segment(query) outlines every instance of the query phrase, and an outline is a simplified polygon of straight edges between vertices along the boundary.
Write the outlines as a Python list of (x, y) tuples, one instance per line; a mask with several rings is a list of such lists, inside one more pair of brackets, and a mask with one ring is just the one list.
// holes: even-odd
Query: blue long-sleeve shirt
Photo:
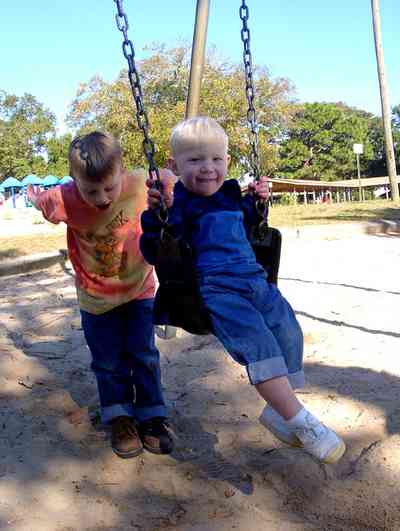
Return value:
[[(174, 237), (182, 237), (192, 248), (197, 275), (200, 279), (206, 276), (218, 274), (244, 275), (264, 274), (264, 270), (257, 262), (252, 248), (248, 238), (250, 228), (260, 222), (260, 217), (256, 210), (254, 196), (247, 195), (242, 197), (240, 187), (236, 179), (226, 180), (217, 193), (207, 197), (200, 196), (187, 190), (181, 182), (176, 183), (174, 190), (174, 203), (168, 211), (168, 223), (171, 228), (171, 232)], [(161, 230), (161, 223), (154, 211), (149, 209), (144, 212), (141, 217), (143, 232), (140, 242), (140, 247), (144, 257), (151, 264), (155, 264), (157, 251)]]

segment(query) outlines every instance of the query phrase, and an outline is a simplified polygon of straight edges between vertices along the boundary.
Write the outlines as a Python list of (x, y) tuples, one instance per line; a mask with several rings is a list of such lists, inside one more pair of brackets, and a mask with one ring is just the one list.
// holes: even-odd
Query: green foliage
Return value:
[[(165, 165), (169, 152), (168, 142), (171, 130), (180, 120), (184, 120), (190, 61), (190, 50), (188, 46), (180, 46), (172, 48), (153, 44), (151, 56), (138, 65), (150, 127), (150, 136), (156, 143), (156, 162), (161, 166)], [(95, 129), (108, 130), (119, 139), (123, 148), (125, 161), (128, 166), (145, 165), (142, 153), (142, 136), (137, 127), (134, 106), (126, 72), (122, 71), (116, 82), (108, 83), (97, 76), (81, 86), (73, 103), (67, 120), (68, 124), (80, 133)], [(218, 120), (225, 129), (230, 139), (231, 169), (239, 174), (247, 171), (246, 160), (249, 150), (246, 118), (247, 114), (247, 103), (245, 95), (243, 67), (216, 59), (215, 51), (211, 50), (204, 66), (199, 114), (211, 116)], [(277, 166), (277, 150), (270, 145), (273, 138), (282, 134), (285, 123), (289, 120), (292, 106), (289, 97), (292, 88), (288, 81), (283, 79), (271, 80), (265, 70), (255, 68), (255, 79), (257, 99), (256, 104), (260, 126), (260, 159), (262, 171), (269, 173)]]
[(340, 103), (336, 104), (330, 103), (308, 103), (303, 106), (299, 106), (287, 131), (286, 137), (281, 144), (280, 149), (281, 160), (279, 169), (286, 177), (299, 179), (334, 180), (354, 177), (355, 171), (355, 156), (353, 152), (353, 143), (362, 143), (364, 147), (364, 153), (362, 159), (364, 166), (373, 156), (373, 151), (371, 143), (368, 137), (369, 127), (373, 115), (347, 107)]
[(297, 203), (297, 198), (295, 194), (294, 193), (290, 193), (284, 192), (286, 193), (282, 193), (279, 198), (279, 203), (282, 205), (296, 205)]
[(393, 127), (396, 131), (400, 131), (400, 104), (399, 104), (393, 108), (392, 111), (392, 123)]
[[(277, 174), (291, 178), (326, 180), (352, 178), (356, 177), (356, 158), (353, 152), (353, 143), (363, 143), (364, 152), (360, 159), (362, 175), (387, 175), (382, 120), (372, 114), (336, 103), (295, 104), (291, 98), (293, 87), (287, 79), (281, 78), (272, 79), (265, 68), (254, 67), (255, 105), (259, 127), (259, 153), (261, 172), (266, 175)], [(69, 173), (67, 154), (72, 137), (71, 133), (58, 137), (55, 132), (55, 116), (30, 94), (19, 97), (0, 90), (0, 179), (10, 175), (21, 178), (30, 173), (41, 175), (53, 174), (61, 177)], [(149, 125), (149, 133), (156, 146), (156, 162), (161, 167), (165, 166), (169, 155), (169, 138), (171, 130), (185, 115), (190, 63), (190, 47), (185, 44), (171, 47), (154, 43), (149, 49), (149, 57), (138, 64)], [(67, 118), (68, 125), (79, 134), (98, 129), (114, 134), (122, 145), (125, 162), (128, 167), (147, 166), (142, 147), (143, 138), (136, 121), (136, 111), (126, 70), (122, 71), (114, 82), (108, 83), (98, 76), (80, 85)], [(204, 66), (199, 113), (217, 118), (229, 136), (231, 161), (228, 175), (239, 180), (248, 172), (249, 139), (243, 65), (220, 59), (214, 49), (210, 49)], [(392, 126), (398, 172), (400, 167), (400, 104), (392, 108)]]
[(72, 135), (68, 133), (59, 137), (54, 136), (49, 139), (46, 146), (47, 152), (47, 173), (55, 176), (62, 177), (69, 174), (68, 150), (72, 139)]
[(244, 180), (243, 178), (245, 174), (239, 166), (230, 165), (228, 169), (227, 179), (235, 179), (239, 181), (239, 182)]
[(0, 175), (21, 178), (30, 173), (45, 167), (46, 163), (42, 156), (45, 152), (46, 144), (49, 134), (54, 132), (56, 117), (30, 94), (25, 94), (20, 98), (0, 90)]
[[(386, 158), (384, 137), (383, 120), (379, 117), (373, 117), (370, 122), (369, 133), (369, 137), (373, 152), (373, 156), (369, 163), (367, 170), (368, 175), (373, 175), (380, 176), (388, 174), (386, 162)], [(398, 173), (400, 170), (400, 104), (392, 109), (392, 133), (395, 152), (397, 171)]]

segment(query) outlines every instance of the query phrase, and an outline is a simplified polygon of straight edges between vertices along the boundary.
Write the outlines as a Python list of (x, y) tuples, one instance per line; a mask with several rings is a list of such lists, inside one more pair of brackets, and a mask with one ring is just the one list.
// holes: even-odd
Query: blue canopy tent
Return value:
[[(22, 183), (25, 191), (29, 185), (38, 186), (42, 186), (43, 181), (42, 180), (42, 179), (35, 174), (29, 174), (31, 175), (27, 175), (22, 181)], [(26, 194), (25, 197), (25, 206), (27, 207), (31, 207), (32, 205), (27, 199)]]
[(11, 189), (18, 189), (22, 187), (23, 186), (21, 182), (22, 181), (20, 181), (13, 177), (8, 177), (8, 178), (4, 180), (1, 184), (4, 190)]
[(42, 184), (42, 186), (46, 188), (58, 185), (60, 184), (58, 178), (52, 175), (47, 175), (43, 180), (41, 184)]
[(60, 181), (60, 184), (66, 184), (73, 181), (72, 177), (68, 176), (64, 176)]
[(15, 200), (15, 192), (23, 187), (22, 182), (13, 177), (8, 177), (8, 178), (4, 180), (1, 184), (3, 190), (7, 193), (7, 192), (11, 192), (12, 193), (8, 194), (12, 196), (13, 207), (15, 208), (16, 207)]
[(27, 175), (22, 181), (22, 185), (24, 186), (33, 185), (42, 185), (43, 182), (41, 178), (34, 174), (29, 174), (31, 175)]

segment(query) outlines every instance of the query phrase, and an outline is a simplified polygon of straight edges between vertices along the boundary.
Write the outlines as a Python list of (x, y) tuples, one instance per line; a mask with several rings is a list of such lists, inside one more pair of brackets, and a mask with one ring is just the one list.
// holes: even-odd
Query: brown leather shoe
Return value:
[(143, 446), (138, 433), (135, 422), (130, 416), (120, 416), (112, 420), (111, 427), (111, 445), (114, 452), (121, 458), (130, 458), (135, 457), (143, 451)]
[(150, 452), (156, 454), (169, 454), (172, 452), (174, 445), (168, 426), (166, 419), (162, 417), (156, 417), (143, 421), (139, 426), (139, 432), (145, 449)]

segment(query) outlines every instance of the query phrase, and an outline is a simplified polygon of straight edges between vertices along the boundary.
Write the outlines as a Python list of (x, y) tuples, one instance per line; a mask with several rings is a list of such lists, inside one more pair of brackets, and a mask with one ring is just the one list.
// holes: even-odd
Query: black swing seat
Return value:
[[(165, 230), (158, 249), (155, 268), (159, 283), (155, 298), (154, 306), (153, 321), (155, 325), (168, 325), (181, 328), (192, 334), (205, 335), (212, 333), (212, 327), (209, 315), (203, 304), (198, 287), (191, 248), (184, 240), (173, 237)], [(277, 284), (278, 273), (280, 260), (282, 238), (279, 229), (269, 227), (263, 226), (252, 229), (250, 236), (250, 240), (258, 262), (263, 266), (267, 273), (269, 282)]]
[(253, 228), (250, 233), (249, 239), (256, 257), (257, 262), (264, 268), (268, 276), (268, 282), (277, 285), (278, 281), (278, 276), (280, 261), (282, 241), (282, 237), (281, 233), (278, 229), (261, 224), (262, 225)]
[(206, 335), (211, 333), (211, 324), (209, 316), (202, 302), (198, 287), (191, 248), (184, 240), (173, 237), (165, 230), (159, 245), (155, 267), (159, 283), (154, 302), (153, 322), (157, 325), (166, 325), (179, 327), (190, 333), (198, 335)]

